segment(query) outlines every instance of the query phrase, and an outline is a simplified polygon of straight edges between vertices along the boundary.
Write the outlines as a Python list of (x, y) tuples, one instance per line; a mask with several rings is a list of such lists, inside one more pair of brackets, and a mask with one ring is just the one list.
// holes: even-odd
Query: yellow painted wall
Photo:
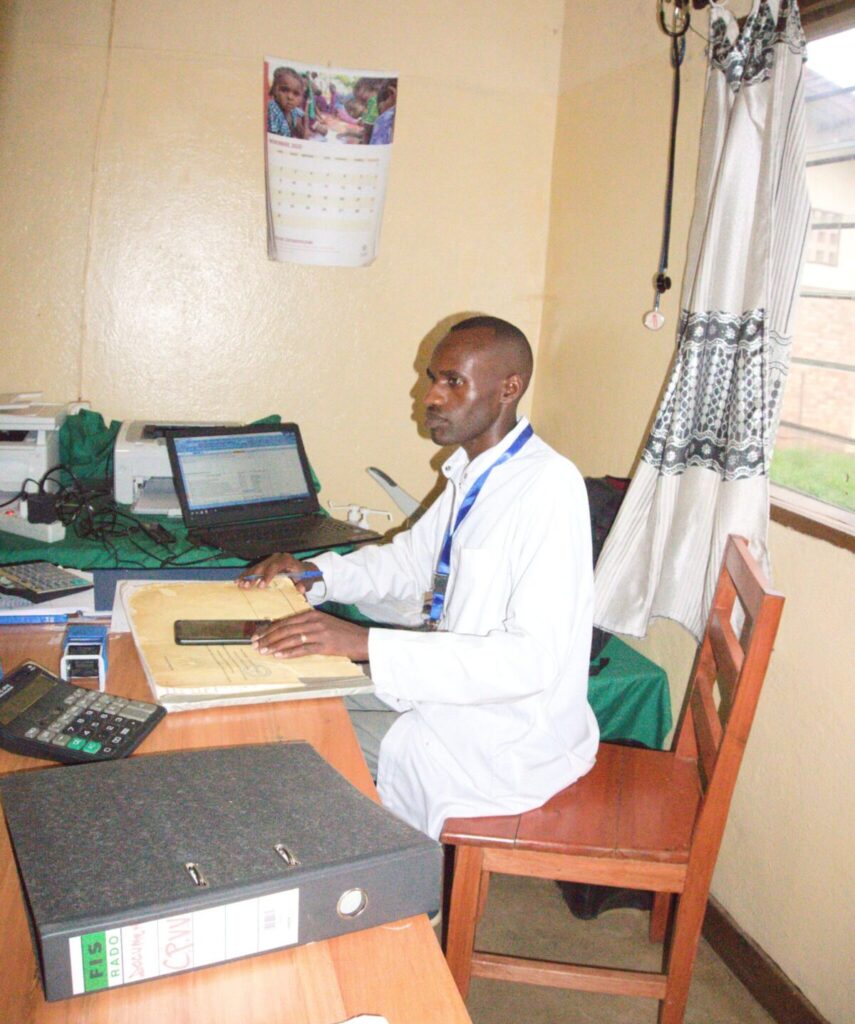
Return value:
[[(650, 307), (660, 244), (671, 82), (666, 39), (656, 30), (653, 5), (641, 0), (621, 4), (621, 16), (604, 17), (600, 4), (567, 0), (565, 18), (543, 327), (533, 416), (540, 430), (587, 473), (630, 474), (670, 364), (692, 194), (705, 74), (702, 40), (691, 34), (684, 66), (671, 265), (675, 286), (663, 303), (668, 325), (656, 334), (641, 327), (641, 314)], [(851, 850), (855, 827), (855, 640), (855, 555), (773, 524), (769, 537), (776, 584), (787, 596), (784, 618), (735, 796), (712, 893), (833, 1024), (849, 1024), (855, 1017), (851, 980), (855, 933), (855, 872)], [(679, 706), (694, 650), (686, 632), (671, 623), (656, 623), (641, 648), (670, 671), (675, 712)], [(695, 13), (694, 25), (704, 31), (706, 18)]]
[[(693, 182), (704, 73), (701, 41), (692, 35), (686, 60), (671, 265), (676, 288), (663, 300), (668, 326), (656, 335), (641, 328), (659, 252), (670, 90), (667, 51), (649, 0), (625, 0), (619, 10), (579, 0), (362, 3), (355, 14), (348, 6), (257, 0), (0, 0), (0, 346), (0, 390), (42, 388), (50, 400), (87, 399), (109, 418), (247, 418), (277, 412), (301, 423), (327, 498), (391, 507), (363, 470), (377, 463), (420, 497), (433, 485), (436, 452), (412, 421), (416, 368), (446, 317), (480, 309), (515, 319), (539, 345), (533, 411), (541, 432), (589, 473), (629, 473), (669, 366)], [(770, 545), (778, 582), (789, 601), (714, 882), (714, 894), (835, 1024), (853, 1020), (850, 953), (855, 946), (851, 838), (855, 831), (852, 603), (855, 569), (853, 556), (773, 525)], [(395, 70), (401, 77), (399, 116), (380, 257), (367, 269), (301, 268), (266, 260), (262, 137), (258, 98), (262, 59), (267, 54), (317, 62)], [(670, 669), (678, 705), (692, 647), (678, 627), (658, 625), (644, 647)]]
[[(417, 433), (411, 393), (427, 347), (448, 317), (483, 310), (508, 317), (537, 338), (541, 316), (552, 150), (563, 3), (480, 0), (358, 4), (274, 3), (263, 0), (4, 0), (0, 5), (0, 227), (4, 241), (0, 288), (3, 357), (1, 390), (43, 389), (48, 400), (86, 399), (109, 418), (186, 419), (217, 417), (248, 420), (274, 412), (300, 423), (326, 498), (394, 509), (363, 469), (378, 464), (420, 498), (434, 484), (433, 445)], [(261, 91), (262, 63), (266, 55), (339, 66), (397, 71), (400, 76), (397, 128), (379, 258), (369, 269), (307, 268), (267, 260)]]

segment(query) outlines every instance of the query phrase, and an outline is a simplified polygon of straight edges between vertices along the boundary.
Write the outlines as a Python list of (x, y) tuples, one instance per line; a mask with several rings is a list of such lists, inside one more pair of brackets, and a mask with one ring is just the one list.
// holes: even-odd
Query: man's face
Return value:
[(493, 431), (505, 408), (502, 398), (504, 381), (499, 363), (489, 348), (494, 333), (488, 328), (475, 328), (450, 333), (435, 348), (427, 372), (431, 385), (424, 399), (426, 408), (425, 423), (435, 444), (442, 445), (458, 444), (464, 446), (471, 459), (501, 439), (493, 436)]
[(273, 97), (281, 109), (287, 113), (301, 105), (303, 94), (303, 89), (301, 81), (290, 74), (277, 79), (273, 88)]

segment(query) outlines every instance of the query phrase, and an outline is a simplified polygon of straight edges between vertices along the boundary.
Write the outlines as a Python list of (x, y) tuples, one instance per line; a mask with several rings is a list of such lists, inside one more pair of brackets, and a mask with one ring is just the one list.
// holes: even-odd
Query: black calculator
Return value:
[(48, 562), (42, 561), (32, 561), (0, 566), (0, 591), (15, 596), (21, 597), (33, 603), (39, 603), (82, 592), (93, 587), (92, 582), (84, 577)]
[(0, 681), (0, 746), (15, 753), (68, 763), (85, 763), (122, 758), (131, 753), (165, 715), (165, 708), (155, 704), (128, 699), (64, 682), (34, 662), (25, 662)]

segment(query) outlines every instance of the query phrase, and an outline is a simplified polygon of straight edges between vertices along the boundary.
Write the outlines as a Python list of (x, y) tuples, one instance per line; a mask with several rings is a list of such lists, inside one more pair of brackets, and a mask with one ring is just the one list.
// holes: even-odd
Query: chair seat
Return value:
[(588, 774), (538, 808), (521, 814), (495, 817), (447, 819), (442, 836), (443, 842), (455, 845), (473, 845), (554, 854), (680, 864), (687, 863), (695, 819), (701, 796), (696, 762), (676, 757), (673, 753), (602, 743), (594, 766)]
[[(451, 879), (444, 946), (449, 965), (462, 996), (467, 997), (471, 976), (656, 999), (660, 1003), (659, 1024), (683, 1024), (691, 977), (712, 876), (734, 786), (781, 615), (784, 599), (770, 590), (744, 539), (729, 537), (702, 642), (697, 653), (672, 753), (601, 743), (593, 770), (538, 808), (515, 816), (447, 819), (441, 839), (453, 848), (445, 863)], [(667, 933), (662, 972), (630, 970), (609, 966), (538, 960), (476, 950), (475, 937), (495, 873), (653, 892), (649, 932), (651, 941), (662, 942)], [(733, 627), (735, 606), (741, 609), (739, 633)]]

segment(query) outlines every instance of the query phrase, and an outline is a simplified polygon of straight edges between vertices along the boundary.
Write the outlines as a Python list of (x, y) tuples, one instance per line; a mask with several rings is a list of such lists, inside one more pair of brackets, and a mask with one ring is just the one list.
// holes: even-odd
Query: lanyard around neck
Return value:
[(449, 522), (434, 575), (433, 588), (426, 624), (429, 628), (435, 629), (443, 613), (445, 598), (450, 572), (451, 550), (454, 536), (474, 504), (485, 482), (494, 469), (511, 458), (522, 448), (533, 434), (533, 428), (529, 423), (514, 441), (476, 480), (463, 499), (453, 525)]

